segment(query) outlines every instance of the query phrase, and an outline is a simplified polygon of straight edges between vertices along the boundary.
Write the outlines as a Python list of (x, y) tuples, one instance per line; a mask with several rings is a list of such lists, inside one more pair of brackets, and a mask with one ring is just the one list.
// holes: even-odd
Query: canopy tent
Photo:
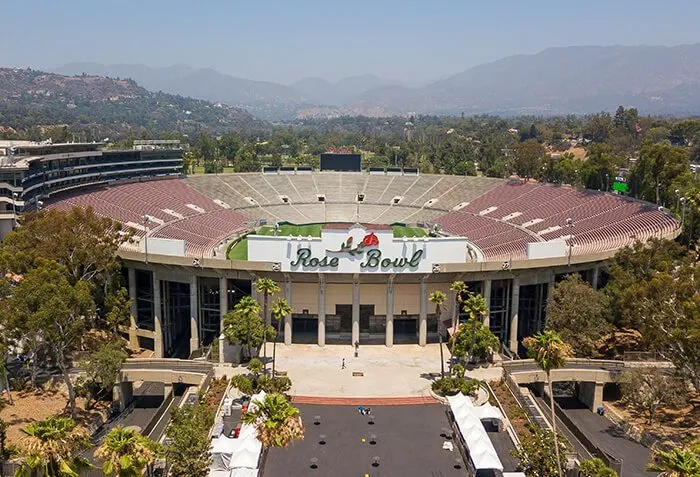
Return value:
[[(230, 438), (222, 435), (212, 441), (210, 452), (212, 456), (212, 463), (210, 467), (210, 477), (225, 477), (218, 474), (226, 471), (244, 469), (258, 469), (258, 463), (262, 448), (262, 444), (257, 437), (257, 432), (254, 425), (243, 424), (237, 438)], [(249, 407), (249, 411), (254, 411), (257, 407), (256, 402), (262, 401), (266, 394), (262, 391), (251, 397), (251, 401)], [(245, 477), (245, 472), (235, 474), (231, 472), (230, 477)]]
[(469, 397), (459, 394), (447, 398), (451, 408), (456, 424), (465, 443), (471, 460), (477, 470), (490, 469), (503, 470), (502, 464), (484, 427), (481, 422), (480, 414), (486, 416), (487, 419), (493, 419), (497, 410), (500, 417), (500, 410), (487, 409), (476, 411), (476, 409), (484, 408), (485, 406), (474, 407)]
[(490, 419), (496, 419), (501, 421), (503, 420), (503, 416), (499, 408), (487, 403), (483, 405), (471, 408), (471, 412), (477, 415), (481, 420)]

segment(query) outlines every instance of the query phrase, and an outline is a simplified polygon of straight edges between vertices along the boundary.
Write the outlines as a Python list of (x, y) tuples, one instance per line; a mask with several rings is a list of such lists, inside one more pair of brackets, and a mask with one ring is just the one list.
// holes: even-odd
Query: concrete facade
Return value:
[[(163, 319), (173, 320), (167, 304), (172, 302), (169, 284), (178, 283), (188, 286), (180, 291), (187, 294), (188, 319), (185, 346), (191, 352), (209, 345), (220, 336), (224, 316), (238, 299), (232, 283), (247, 283), (250, 295), (261, 301), (251, 284), (257, 277), (267, 277), (276, 281), (282, 290), (275, 296), (284, 296), (291, 305), (294, 312), (283, 320), (283, 341), (285, 345), (312, 342), (322, 347), (329, 343), (382, 343), (388, 347), (405, 343), (415, 343), (424, 346), (437, 338), (434, 312), (427, 300), (429, 294), (437, 289), (453, 297), (449, 289), (451, 281), (456, 279), (478, 284), (489, 306), (489, 312), (483, 320), (512, 352), (517, 353), (523, 337), (518, 334), (522, 320), (532, 320), (532, 305), (523, 307), (524, 287), (543, 284), (549, 293), (557, 276), (573, 272), (589, 273), (596, 276), (588, 264), (525, 270), (507, 270), (451, 273), (366, 275), (362, 274), (343, 275), (339, 274), (275, 273), (250, 269), (251, 262), (230, 262), (231, 269), (225, 270), (179, 265), (176, 257), (150, 257), (149, 263), (126, 260), (129, 293), (134, 299), (128, 337), (132, 345), (152, 341), (153, 357), (170, 357), (170, 348), (177, 349), (177, 336), (163, 336), (183, 327)], [(137, 273), (150, 273), (151, 291), (137, 289)], [(203, 320), (208, 318), (211, 327), (212, 313), (216, 313), (213, 323), (219, 330), (206, 334)], [(442, 314), (445, 319), (451, 317), (456, 305), (448, 301)], [(148, 307), (151, 311), (152, 325), (142, 324)], [(547, 293), (543, 293), (534, 306), (544, 307)]]

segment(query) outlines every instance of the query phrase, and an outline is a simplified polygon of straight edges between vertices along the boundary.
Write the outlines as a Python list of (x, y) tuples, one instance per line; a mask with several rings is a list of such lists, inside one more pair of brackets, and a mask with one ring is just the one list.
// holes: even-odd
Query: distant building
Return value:
[(53, 144), (49, 141), (42, 142), (20, 141), (0, 141), (0, 238), (4, 237), (16, 225), (16, 217), (24, 210), (34, 210), (40, 207), (41, 201), (58, 192), (90, 185), (115, 183), (119, 181), (169, 176), (180, 176), (182, 172), (182, 151), (179, 147), (179, 141), (135, 141), (134, 149), (102, 151), (104, 143), (77, 143)]

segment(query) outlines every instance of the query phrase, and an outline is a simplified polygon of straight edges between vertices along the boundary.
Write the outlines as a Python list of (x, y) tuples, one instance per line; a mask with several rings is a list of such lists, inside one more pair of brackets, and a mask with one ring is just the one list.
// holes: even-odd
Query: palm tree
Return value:
[[(268, 324), (268, 308), (269, 298), (275, 293), (281, 290), (275, 281), (269, 278), (258, 278), (254, 284), (257, 292), (263, 294), (263, 320), (266, 325)], [(266, 338), (263, 341), (263, 371), (266, 370)]]
[(463, 307), (463, 311), (469, 315), (471, 326), (471, 336), (470, 361), (473, 360), (474, 343), (476, 331), (475, 329), (477, 320), (488, 312), (488, 308), (482, 295), (478, 294), (470, 294), (467, 300), (462, 302)]
[(102, 468), (104, 475), (115, 475), (119, 477), (140, 477), (143, 473), (144, 469), (151, 466), (159, 455), (159, 445), (132, 428), (117, 426), (109, 432), (94, 454), (97, 459), (104, 461)]
[(673, 449), (667, 452), (659, 450), (655, 452), (653, 463), (647, 466), (647, 471), (653, 471), (660, 472), (660, 475), (667, 477), (697, 477), (700, 473), (700, 440), (687, 448), (679, 449)]
[(274, 447), (287, 447), (293, 440), (302, 440), (304, 436), (304, 430), (299, 410), (291, 405), (283, 395), (275, 393), (266, 394), (262, 401), (253, 401), (254, 409), (243, 414), (242, 419), (243, 423), (256, 426), (257, 436), (265, 448)]
[(551, 370), (563, 367), (566, 363), (566, 359), (572, 355), (571, 347), (562, 340), (558, 333), (552, 330), (547, 330), (532, 337), (528, 337), (523, 340), (523, 344), (527, 350), (528, 357), (532, 358), (541, 369), (546, 372), (550, 398), (551, 418), (553, 431), (558, 472), (561, 477), (562, 474), (559, 447), (554, 407), (554, 401), (551, 376)]
[[(453, 306), (452, 327), (453, 331), (453, 335), (456, 334), (457, 328), (459, 324), (459, 313), (462, 308), (463, 298), (463, 294), (468, 291), (468, 287), (464, 281), (456, 280), (451, 283), (450, 290), (455, 293), (456, 297), (456, 306)], [(453, 364), (453, 360), (452, 351), (451, 352), (451, 359), (449, 365), (449, 370), (451, 374)]]
[[(292, 309), (284, 298), (279, 298), (272, 306), (272, 314), (277, 321), (277, 337), (281, 332), (281, 324), (284, 317), (292, 313)], [(275, 375), (276, 355), (276, 350), (277, 338), (273, 343), (272, 369), (272, 373), (273, 379)]]
[(441, 316), (443, 308), (447, 298), (443, 292), (439, 291), (435, 291), (430, 294), (428, 300), (436, 306), (435, 312), (437, 319), (437, 326), (438, 336), (440, 351), (441, 373), (441, 377), (445, 377), (444, 368), (444, 362), (443, 347), (441, 329)]
[(77, 455), (90, 447), (89, 434), (84, 428), (77, 426), (73, 419), (66, 417), (50, 417), (44, 420), (31, 423), (21, 430), (25, 435), (19, 442), (19, 449), (22, 456), (22, 463), (16, 474), (21, 476), (35, 475), (39, 472), (43, 473), (45, 477), (77, 477), (81, 470), (91, 467), (86, 459)]

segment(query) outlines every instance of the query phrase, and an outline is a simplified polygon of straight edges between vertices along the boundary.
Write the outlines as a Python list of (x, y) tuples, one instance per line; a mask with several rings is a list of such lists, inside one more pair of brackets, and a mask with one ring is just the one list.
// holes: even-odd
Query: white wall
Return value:
[[(353, 226), (350, 230), (322, 229), (322, 238), (300, 237), (280, 237), (256, 235), (248, 235), (248, 261), (280, 262), (282, 271), (303, 272), (350, 273), (432, 273), (432, 265), (440, 263), (462, 263), (470, 261), (483, 261), (483, 257), (478, 251), (476, 257), (470, 258), (467, 251), (468, 242), (464, 237), (394, 239), (392, 229), (380, 230), (366, 229), (361, 226)], [(373, 233), (378, 240), (380, 245), (356, 248), (366, 236)], [(351, 249), (356, 250), (356, 254), (340, 250), (343, 243), (347, 243), (348, 237), (352, 237)]]

